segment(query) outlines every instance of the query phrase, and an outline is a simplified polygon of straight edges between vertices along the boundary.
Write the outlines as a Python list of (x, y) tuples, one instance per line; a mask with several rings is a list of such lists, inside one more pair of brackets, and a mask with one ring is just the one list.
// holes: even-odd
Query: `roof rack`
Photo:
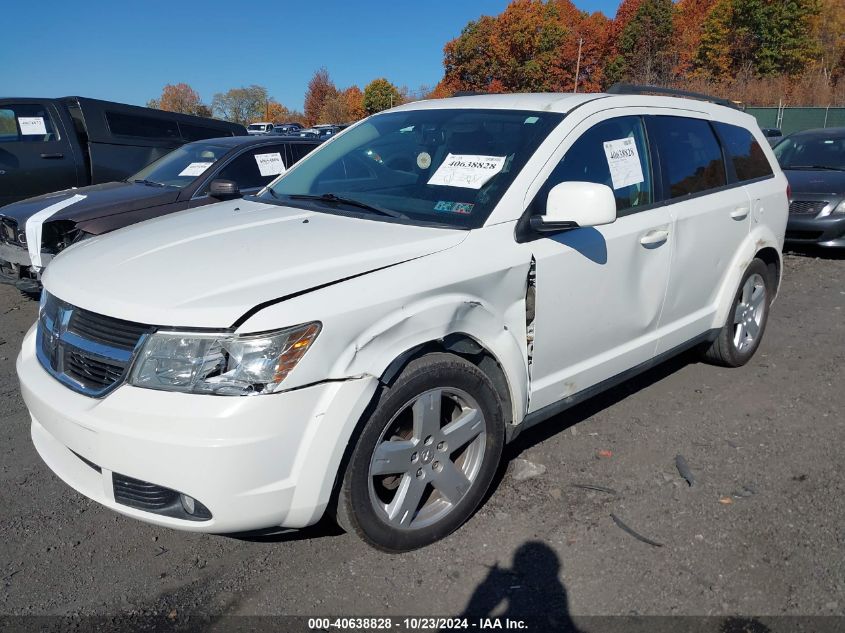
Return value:
[(737, 103), (729, 100), (700, 93), (671, 88), (645, 85), (639, 85), (624, 83), (616, 83), (605, 92), (608, 94), (651, 94), (675, 96), (701, 100), (736, 109), (740, 109)]

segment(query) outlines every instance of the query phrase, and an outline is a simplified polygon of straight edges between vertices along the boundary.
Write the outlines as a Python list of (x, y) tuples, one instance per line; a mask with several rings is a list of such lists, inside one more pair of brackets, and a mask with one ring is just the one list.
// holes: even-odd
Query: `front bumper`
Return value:
[[(0, 242), (0, 282), (12, 284), (23, 290), (32, 291), (37, 291), (40, 286), (38, 273), (32, 268), (30, 255), (26, 247), (6, 242)], [(45, 267), (54, 256), (42, 253), (42, 263)]]
[[(123, 385), (103, 399), (94, 399), (69, 390), (43, 370), (35, 355), (35, 328), (29, 330), (16, 363), (22, 394), (31, 416), (33, 442), (42, 459), (64, 481), (79, 492), (120, 513), (155, 524), (184, 530), (223, 533), (279, 526), (298, 528), (317, 522), (328, 505), (342, 455), (357, 422), (375, 391), (377, 379), (369, 377), (322, 383), (276, 394), (248, 397), (224, 397), (155, 391)], [(187, 520), (135, 508), (116, 501), (113, 479), (121, 475), (190, 495), (208, 508), (210, 520)]]
[(819, 217), (803, 217), (791, 214), (788, 219), (785, 238), (787, 243), (798, 245), (802, 244), (832, 247), (845, 247), (845, 214), (835, 214)]

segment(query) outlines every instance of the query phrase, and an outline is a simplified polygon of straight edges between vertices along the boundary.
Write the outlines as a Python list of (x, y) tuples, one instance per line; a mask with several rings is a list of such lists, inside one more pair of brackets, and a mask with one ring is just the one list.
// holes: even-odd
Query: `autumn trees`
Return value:
[[(602, 89), (618, 81), (679, 86), (694, 82), (714, 85), (717, 91), (731, 93), (754, 84), (756, 90), (766, 78), (791, 78), (816, 73), (829, 83), (841, 80), (845, 72), (845, 3), (841, 0), (639, 0), (622, 0), (612, 21), (600, 13), (591, 14), (578, 10), (570, 0), (514, 0), (498, 16), (483, 16), (466, 24), (458, 37), (444, 45), (444, 80), (437, 86), (440, 94), (459, 91), (574, 91), (578, 68), (577, 89), (586, 91)], [(746, 80), (740, 87), (737, 83), (739, 78)], [(741, 98), (756, 98), (753, 93)]]
[(161, 96), (157, 99), (152, 99), (147, 103), (147, 107), (188, 114), (202, 116), (211, 116), (211, 110), (208, 106), (204, 105), (198, 93), (186, 83), (178, 83), (174, 85), (168, 84), (163, 88)]

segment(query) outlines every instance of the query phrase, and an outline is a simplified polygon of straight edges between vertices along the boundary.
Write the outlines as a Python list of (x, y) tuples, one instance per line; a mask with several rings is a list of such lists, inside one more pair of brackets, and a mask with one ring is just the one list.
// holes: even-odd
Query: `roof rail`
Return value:
[(741, 109), (737, 103), (729, 100), (700, 93), (671, 88), (645, 85), (639, 85), (624, 83), (616, 83), (605, 92), (608, 94), (652, 94), (682, 97), (701, 100), (736, 109)]

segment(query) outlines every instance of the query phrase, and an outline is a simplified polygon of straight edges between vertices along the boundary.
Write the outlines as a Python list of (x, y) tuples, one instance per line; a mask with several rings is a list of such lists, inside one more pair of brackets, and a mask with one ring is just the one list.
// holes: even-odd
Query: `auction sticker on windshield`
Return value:
[(614, 189), (619, 189), (642, 182), (644, 179), (636, 144), (632, 137), (604, 142), (604, 148)]
[(205, 170), (213, 164), (213, 162), (195, 162), (191, 163), (177, 175), (182, 176), (198, 176), (202, 174)]
[(282, 174), (285, 170), (285, 165), (279, 152), (274, 153), (258, 154), (254, 156), (259, 168), (261, 176), (273, 176)]
[(449, 153), (443, 162), (428, 181), (428, 185), (448, 186), (475, 189), (479, 189), (494, 176), (503, 170), (506, 156), (458, 155)]

